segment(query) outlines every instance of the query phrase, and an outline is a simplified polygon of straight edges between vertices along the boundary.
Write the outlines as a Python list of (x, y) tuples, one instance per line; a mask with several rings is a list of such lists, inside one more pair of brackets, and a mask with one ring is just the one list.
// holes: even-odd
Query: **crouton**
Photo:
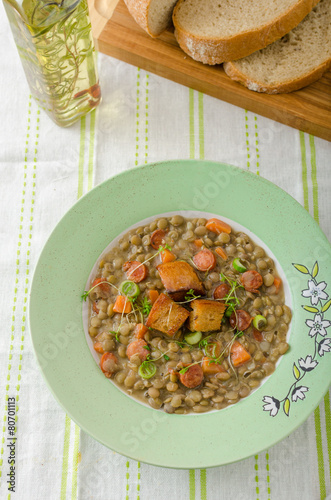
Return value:
[(181, 327), (188, 317), (190, 313), (183, 307), (177, 304), (162, 292), (154, 303), (145, 324), (147, 326), (162, 332), (170, 337), (174, 337), (177, 332)]
[(191, 302), (190, 305), (193, 310), (191, 311), (189, 319), (189, 329), (192, 331), (197, 331), (206, 332), (220, 330), (221, 326), (221, 322), (223, 317), (224, 312), (226, 308), (225, 304), (220, 302), (211, 300), (203, 299), (198, 299)]
[(196, 295), (203, 296), (205, 295), (205, 291), (203, 283), (202, 283), (191, 265), (184, 261), (173, 261), (161, 264), (157, 267), (161, 280), (167, 292), (172, 299), (176, 301), (184, 301), (188, 291), (192, 289)]

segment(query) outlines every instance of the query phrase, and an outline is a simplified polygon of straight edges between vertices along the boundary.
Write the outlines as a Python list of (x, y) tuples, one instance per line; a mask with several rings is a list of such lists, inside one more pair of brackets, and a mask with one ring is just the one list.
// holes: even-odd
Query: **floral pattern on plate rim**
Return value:
[(286, 416), (289, 416), (291, 404), (306, 398), (306, 393), (310, 390), (307, 386), (299, 384), (308, 373), (316, 368), (320, 362), (319, 358), (323, 357), (325, 353), (331, 351), (331, 338), (327, 337), (327, 330), (331, 325), (331, 321), (324, 318), (324, 313), (331, 307), (331, 300), (326, 292), (327, 284), (325, 281), (318, 282), (317, 277), (319, 270), (318, 262), (316, 260), (311, 273), (305, 265), (299, 264), (293, 264), (296, 270), (309, 277), (306, 289), (302, 290), (301, 295), (305, 298), (310, 300), (310, 305), (302, 305), (303, 309), (309, 313), (314, 314), (313, 318), (306, 319), (305, 323), (309, 329), (308, 335), (314, 340), (314, 351), (303, 358), (298, 359), (297, 363), (293, 363), (293, 375), (295, 380), (289, 389), (286, 395), (283, 399), (277, 399), (272, 396), (264, 396), (263, 401), (264, 405), (262, 410), (269, 412), (270, 416), (275, 417), (278, 413), (281, 405)]

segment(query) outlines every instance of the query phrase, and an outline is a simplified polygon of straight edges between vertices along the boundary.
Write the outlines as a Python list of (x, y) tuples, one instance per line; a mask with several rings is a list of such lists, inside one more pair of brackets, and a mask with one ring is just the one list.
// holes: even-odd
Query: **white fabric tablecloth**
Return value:
[[(0, 262), (2, 289), (0, 300), (1, 333), (0, 338), (0, 421), (1, 445), (0, 468), (1, 475), (0, 498), (27, 500), (79, 499), (112, 500), (132, 499), (151, 500), (183, 499), (194, 500), (323, 500), (330, 494), (331, 414), (329, 392), (308, 420), (291, 435), (267, 451), (235, 464), (207, 470), (169, 470), (138, 463), (109, 450), (81, 431), (68, 417), (50, 393), (37, 366), (32, 349), (27, 320), (28, 297), (32, 274), (43, 245), (58, 221), (80, 196), (112, 175), (140, 164), (168, 159), (203, 158), (236, 165), (269, 179), (293, 196), (310, 212), (330, 240), (331, 236), (331, 144), (327, 142), (171, 82), (101, 54), (97, 55), (104, 102), (97, 110), (68, 129), (60, 129), (42, 112), (31, 98), (2, 5), (0, 9), (1, 106), (0, 141), (0, 223), (1, 255)], [(10, 449), (7, 438), (7, 398), (16, 398), (15, 491), (8, 491)]]

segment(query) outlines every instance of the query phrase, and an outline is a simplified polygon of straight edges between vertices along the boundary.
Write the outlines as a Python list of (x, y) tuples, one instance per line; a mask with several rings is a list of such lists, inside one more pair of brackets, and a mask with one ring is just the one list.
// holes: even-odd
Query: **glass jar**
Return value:
[(9, 20), (15, 41), (32, 94), (39, 104), (57, 124), (64, 127), (69, 126), (98, 105), (101, 98), (101, 94), (96, 67), (95, 52), (88, 12), (87, 0), (24, 0), (18, 4), (15, 0), (3, 0), (5, 9)]

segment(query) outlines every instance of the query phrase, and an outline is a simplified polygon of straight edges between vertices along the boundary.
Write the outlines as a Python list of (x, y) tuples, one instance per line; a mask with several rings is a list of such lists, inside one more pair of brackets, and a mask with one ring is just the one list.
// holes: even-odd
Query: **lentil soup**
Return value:
[(151, 218), (123, 233), (108, 246), (96, 263), (92, 271), (84, 295), (84, 323), (90, 348), (103, 373), (128, 395), (153, 408), (176, 414), (199, 413), (222, 409), (247, 397), (274, 371), (280, 358), (289, 348), (287, 339), (291, 315), (288, 293), (285, 293), (285, 279), (271, 254), (259, 240), (237, 224), (210, 214), (197, 213), (196, 218), (181, 212)]

